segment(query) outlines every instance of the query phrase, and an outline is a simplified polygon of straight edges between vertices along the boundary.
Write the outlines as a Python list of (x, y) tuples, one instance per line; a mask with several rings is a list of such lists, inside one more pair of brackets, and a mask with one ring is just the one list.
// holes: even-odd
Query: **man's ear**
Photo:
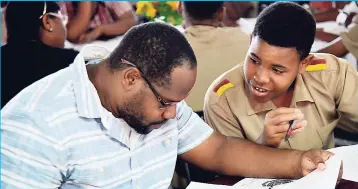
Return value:
[(300, 62), (299, 69), (299, 73), (301, 74), (305, 72), (307, 66), (310, 65), (310, 64), (313, 60), (314, 59), (314, 55), (310, 55), (312, 54), (308, 55), (305, 59)]
[(122, 75), (122, 83), (125, 90), (131, 90), (136, 87), (141, 80), (141, 75), (138, 69), (134, 68), (130, 67), (132, 68), (128, 68), (122, 71), (123, 73), (124, 74), (118, 74), (120, 75), (117, 77), (121, 77), (119, 76)]

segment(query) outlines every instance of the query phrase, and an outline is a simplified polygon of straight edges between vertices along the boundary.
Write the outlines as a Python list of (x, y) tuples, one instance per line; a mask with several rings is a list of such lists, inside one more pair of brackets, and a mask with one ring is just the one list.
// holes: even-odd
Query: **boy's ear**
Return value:
[(314, 55), (309, 54), (311, 55), (307, 56), (304, 60), (302, 60), (299, 66), (299, 73), (301, 73), (301, 74), (305, 72), (307, 66), (310, 65), (310, 64), (313, 60), (314, 59)]

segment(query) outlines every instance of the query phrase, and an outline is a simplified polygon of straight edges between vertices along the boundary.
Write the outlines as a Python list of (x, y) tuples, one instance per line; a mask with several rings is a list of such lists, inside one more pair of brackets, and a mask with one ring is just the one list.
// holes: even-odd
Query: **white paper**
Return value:
[(234, 185), (233, 184), (233, 188), (238, 189), (267, 189), (271, 188), (263, 185), (269, 185), (271, 181), (272, 182), (279, 182), (283, 183), (287, 181), (284, 179), (269, 179), (251, 178), (247, 178), (240, 181)]
[(338, 25), (337, 22), (333, 21), (325, 21), (327, 22), (323, 22), (317, 23), (316, 27), (319, 28), (323, 28), (323, 31), (329, 33), (336, 35), (340, 35), (341, 32), (346, 32), (347, 30), (348, 29), (343, 26)]
[(194, 182), (190, 182), (189, 187), (188, 185), (187, 189), (231, 189), (234, 187), (230, 186), (222, 185), (217, 185), (202, 183)]
[(347, 146), (330, 149), (327, 151), (330, 151), (336, 154), (336, 156), (339, 156), (343, 161), (343, 174), (342, 178), (346, 180), (350, 180), (356, 182), (358, 182), (358, 145), (354, 145), (350, 146)]
[(249, 188), (256, 189), (288, 189), (317, 188), (334, 189), (336, 184), (341, 163), (341, 158), (338, 156), (333, 156), (326, 162), (326, 166), (325, 170), (321, 171), (320, 170), (316, 170), (304, 177), (300, 179), (295, 180), (283, 179), (262, 179), (250, 178), (244, 179), (234, 185), (234, 188), (239, 189), (251, 189)]
[(304, 177), (300, 179), (294, 181), (290, 183), (278, 186), (274, 189), (292, 189), (313, 188), (335, 189), (340, 168), (342, 159), (338, 156), (333, 156), (329, 158), (329, 160), (325, 162), (326, 167), (325, 170), (321, 171), (320, 170), (316, 170)]

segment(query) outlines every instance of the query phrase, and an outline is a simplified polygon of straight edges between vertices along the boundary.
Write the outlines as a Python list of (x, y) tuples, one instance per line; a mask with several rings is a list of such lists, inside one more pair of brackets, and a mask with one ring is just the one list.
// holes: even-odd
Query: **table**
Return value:
[[(244, 178), (240, 177), (236, 177), (226, 176), (222, 176), (220, 177), (219, 177), (210, 182), (210, 184), (215, 184), (226, 185), (231, 186), (235, 184), (242, 179)], [(337, 189), (358, 189), (358, 182), (355, 182), (342, 179), (336, 188)]]

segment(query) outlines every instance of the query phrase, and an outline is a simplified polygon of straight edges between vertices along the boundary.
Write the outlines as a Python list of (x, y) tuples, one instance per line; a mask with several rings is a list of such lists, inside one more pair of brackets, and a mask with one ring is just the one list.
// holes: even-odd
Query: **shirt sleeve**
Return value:
[(60, 7), (61, 11), (62, 14), (67, 16), (68, 15), (67, 4), (66, 2), (57, 2), (58, 6)]
[[(344, 67), (341, 68), (341, 72), (338, 76), (336, 85), (337, 87), (335, 97), (338, 111), (341, 117), (338, 126), (343, 129), (349, 132), (354, 132), (358, 133), (358, 74), (350, 64), (346, 63)], [(346, 61), (342, 59), (339, 60), (346, 62)], [(332, 75), (332, 79), (336, 76)]]
[(122, 1), (124, 2), (104, 2), (107, 8), (108, 7), (111, 11), (111, 12), (117, 16), (118, 18), (125, 13), (129, 11), (132, 11), (133, 9), (130, 3), (128, 2)]
[(177, 115), (179, 135), (178, 150), (178, 155), (182, 154), (194, 148), (199, 145), (209, 137), (213, 132), (213, 130), (195, 113), (192, 110), (184, 101), (181, 101), (177, 106)]
[(241, 126), (235, 118), (230, 108), (229, 107), (229, 103), (226, 97), (224, 96), (219, 97), (215, 96), (216, 94), (211, 92), (210, 88), (207, 93), (211, 93), (212, 94), (207, 94), (208, 98), (205, 98), (204, 105), (204, 116), (205, 120), (213, 129), (226, 136), (244, 138), (241, 128)]
[(33, 189), (40, 189), (44, 188), (48, 189), (60, 187), (65, 175), (64, 167), (61, 162), (65, 159), (60, 154), (61, 148), (53, 137), (51, 133), (43, 130), (43, 123), (29, 116), (25, 113), (16, 112), (8, 115), (2, 116), (1, 125), (1, 136), (2, 140), (1, 151), (1, 175), (2, 189), (16, 189), (20, 188)]
[(355, 24), (355, 25), (349, 28), (347, 32), (343, 32), (340, 34), (344, 45), (347, 49), (348, 51), (354, 55), (357, 60), (358, 58), (358, 24)]

